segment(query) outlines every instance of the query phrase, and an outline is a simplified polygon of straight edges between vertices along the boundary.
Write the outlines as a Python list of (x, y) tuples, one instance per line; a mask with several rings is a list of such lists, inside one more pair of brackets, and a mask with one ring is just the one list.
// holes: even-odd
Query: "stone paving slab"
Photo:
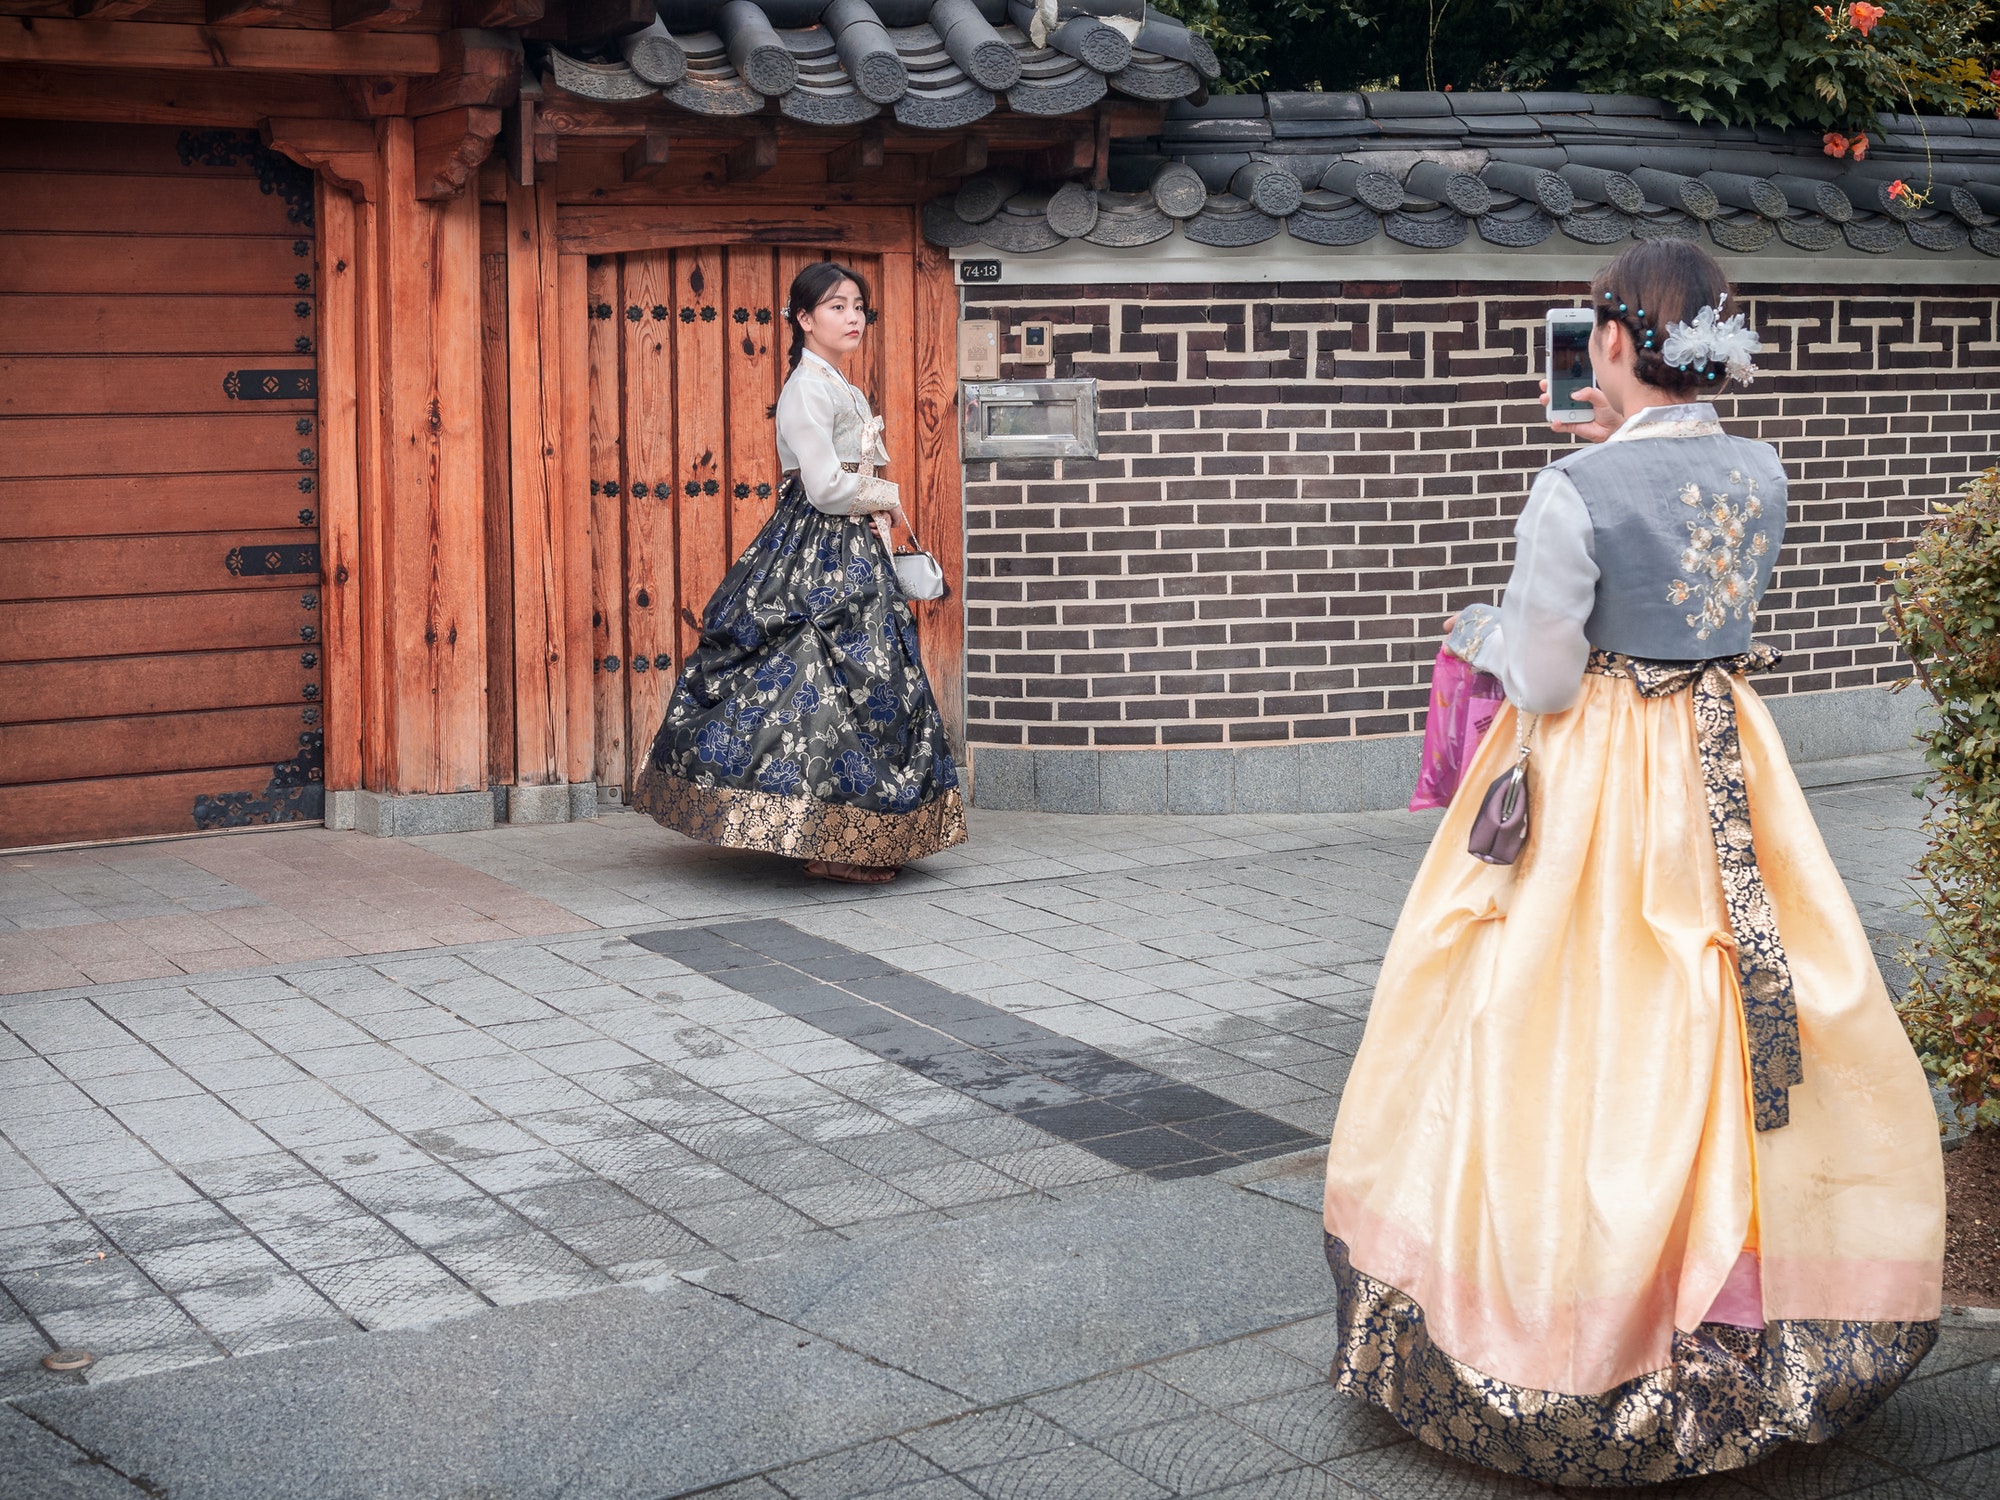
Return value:
[[(418, 1443), (434, 1468), (377, 1480), (376, 1494), (619, 1494), (836, 1495), (1500, 1495), (1528, 1489), (1437, 1460), (1324, 1390), (1309, 1314), (1320, 1296), (1314, 1152), (1158, 1183), (1093, 1149), (1097, 1116), (1032, 1118), (1040, 1104), (974, 1089), (965, 1054), (1002, 1058), (1019, 1074), (1082, 1056), (1180, 1098), (1323, 1140), (1365, 1019), (1375, 967), (1435, 818), (1392, 814), (1187, 819), (975, 814), (975, 843), (877, 890), (808, 884), (782, 863), (694, 846), (637, 817), (394, 844), (308, 830), (208, 842), (216, 871), (80, 872), (59, 892), (0, 881), (0, 916), (94, 916), (47, 930), (79, 933), (155, 898), (202, 919), (250, 910), (210, 877), (266, 898), (286, 881), (252, 863), (325, 860), (313, 840), (401, 850), (500, 887), (586, 930), (458, 945), (426, 926), (420, 951), (298, 959), (0, 997), (0, 1401), (0, 1415), (75, 1409), (146, 1452), (215, 1391), (281, 1447), (310, 1412), (305, 1450), (333, 1463), (319, 1427), (366, 1448), (379, 1404), (356, 1400), (348, 1371), (434, 1362), (409, 1404), (484, 1436), (510, 1478), (440, 1438)], [(777, 1446), (712, 1441), (735, 1468), (557, 1471), (515, 1453), (529, 1431), (566, 1454), (595, 1421), (617, 1463), (673, 1430), (706, 1449), (710, 1433), (614, 1387), (667, 1348), (610, 1354), (626, 1307), (672, 1305), (636, 1316), (641, 1338), (704, 1348), (672, 1329), (708, 1308), (914, 1382), (939, 1408), (820, 1428), (790, 1410), (771, 1418), (734, 1376), (714, 1398)], [(1685, 1489), (1706, 1496), (1994, 1494), (1996, 1338), (1955, 1332), (1884, 1415), (1840, 1448)], [(1904, 931), (1917, 813), (1900, 763), (1810, 793), (1817, 817), (1886, 965)], [(124, 1492), (114, 1470), (0, 1421), (0, 1494), (20, 1464), (48, 1494)], [(627, 939), (735, 926), (789, 948), (751, 963), (687, 963)], [(518, 1323), (540, 1331), (509, 1346), (519, 1367), (484, 1395), (471, 1333)], [(37, 1360), (58, 1337), (90, 1340), (101, 1359), (85, 1377), (48, 1374)], [(251, 1464), (205, 1434), (188, 1464)], [(1050, 1224), (1075, 1224), (1072, 1258), (1055, 1254)], [(785, 1339), (752, 1332), (744, 1345), (784, 1359)]]

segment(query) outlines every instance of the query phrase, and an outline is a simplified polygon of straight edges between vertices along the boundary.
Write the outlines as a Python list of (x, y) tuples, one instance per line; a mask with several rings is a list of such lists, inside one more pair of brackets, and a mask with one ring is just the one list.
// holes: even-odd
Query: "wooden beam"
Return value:
[(986, 170), (988, 162), (988, 145), (984, 136), (967, 134), (961, 136), (949, 145), (930, 154), (925, 163), (925, 175), (930, 178), (949, 178), (970, 176)]
[(1113, 124), (1110, 114), (1104, 110), (1098, 113), (1094, 152), (1092, 187), (1097, 190), (1108, 189), (1108, 172)]
[(377, 789), (401, 793), (461, 792), (486, 785), (484, 494), (480, 357), (480, 204), (469, 194), (441, 204), (419, 201), (414, 128), (400, 119), (385, 126), (379, 262), (382, 333), (380, 346), (382, 487), (380, 534), (384, 752)]
[(340, 79), (253, 75), (148, 73), (19, 66), (0, 68), (0, 118), (57, 120), (187, 127), (258, 128), (261, 120), (273, 115), (347, 117), (354, 113)]
[(423, 0), (333, 0), (332, 19), (335, 30), (356, 30), (387, 29), (403, 25), (417, 18), (423, 8)]
[(515, 730), (514, 782), (518, 785), (548, 785), (566, 780), (568, 691), (564, 675), (567, 625), (564, 589), (567, 578), (562, 520), (564, 445), (560, 347), (557, 335), (554, 184), (530, 187), (509, 183), (506, 204), (508, 444), (511, 527), (514, 716)]
[(380, 189), (380, 168), (374, 126), (360, 121), (275, 118), (264, 120), (260, 130), (267, 145), (293, 161), (317, 171), (328, 182), (365, 201), (377, 201)]
[[(105, 21), (123, 19), (143, 11), (153, 4), (155, 0), (70, 0), (67, 13), (78, 19)], [(61, 10), (52, 7), (48, 13), (54, 15), (63, 14)]]
[(413, 122), (416, 171), (416, 196), (423, 201), (439, 201), (458, 197), (478, 167), (490, 153), (500, 129), (501, 111), (496, 108), (465, 108), (420, 117)]
[(532, 186), (536, 179), (534, 141), (536, 126), (536, 101), (524, 95), (506, 113), (505, 133), (507, 146), (506, 163), (508, 179), (523, 186)]
[(733, 184), (752, 180), (775, 168), (778, 158), (778, 142), (775, 130), (766, 127), (756, 128), (727, 153), (727, 180)]
[(622, 154), (622, 175), (625, 181), (656, 181), (665, 175), (669, 160), (669, 136), (664, 125), (648, 124), (644, 135)]
[(454, 0), (451, 13), (453, 26), (502, 30), (529, 27), (542, 20), (545, 12), (545, 0)]
[(913, 230), (916, 454), (914, 473), (903, 476), (906, 484), (914, 480), (914, 519), (924, 528), (919, 534), (944, 571), (952, 592), (944, 599), (915, 605), (927, 673), (951, 740), (962, 747), (965, 743), (965, 611), (961, 603), (964, 566), (964, 471), (959, 454), (957, 355), (959, 297), (948, 252), (922, 242)]
[(439, 37), (439, 69), (431, 76), (411, 81), (407, 109), (411, 115), (425, 115), (463, 106), (508, 106), (519, 96), (523, 65), (523, 49), (518, 37), (494, 31), (459, 29)]
[(826, 157), (828, 182), (851, 181), (865, 173), (881, 169), (885, 158), (882, 133), (878, 127), (863, 126), (857, 138), (833, 149)]
[(408, 114), (407, 105), (410, 80), (406, 77), (347, 77), (341, 80), (354, 104), (357, 112), (370, 119), (402, 116)]
[(361, 628), (363, 583), (358, 418), (359, 247), (355, 203), (330, 182), (323, 181), (317, 194), (319, 342), (320, 541), (324, 582), (320, 615), (325, 664), (325, 785), (329, 790), (361, 786), (363, 698)]
[(206, 18), (210, 25), (246, 26), (257, 25), (276, 20), (300, 18), (304, 9), (303, 0), (206, 0)]
[(1078, 136), (1048, 146), (1035, 156), (1031, 176), (1046, 179), (1063, 179), (1094, 168), (1097, 158), (1095, 131), (1089, 135)]
[(861, 253), (907, 248), (906, 232), (899, 215), (886, 215), (876, 207), (791, 208), (758, 206), (626, 205), (605, 208), (565, 205), (559, 224), (560, 247), (567, 253), (603, 254), (728, 243), (841, 247)]
[(343, 33), (298, 29), (231, 27), (219, 31), (206, 26), (120, 21), (110, 22), (45, 19), (24, 19), (0, 27), (0, 63), (75, 65), (97, 70), (110, 68), (332, 74), (430, 75), (442, 66), (438, 37), (418, 34)]
[[(591, 580), (592, 576), (591, 499), (589, 494), (590, 420), (587, 258), (568, 255), (557, 257), (556, 327), (544, 332), (544, 356), (552, 369), (560, 364), (561, 502), (555, 513), (561, 529), (565, 610), (562, 676), (566, 692), (567, 758), (563, 768), (564, 779), (572, 785), (594, 781), (595, 745)], [(545, 243), (552, 253), (556, 245), (556, 184), (544, 183), (538, 191), (538, 206), (545, 214)]]

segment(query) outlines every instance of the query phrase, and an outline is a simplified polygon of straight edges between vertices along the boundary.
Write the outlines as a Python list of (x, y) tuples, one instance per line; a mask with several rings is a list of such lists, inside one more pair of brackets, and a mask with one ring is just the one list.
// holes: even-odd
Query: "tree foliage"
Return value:
[(1695, 118), (1732, 123), (1811, 126), (1830, 131), (1870, 129), (1878, 111), (1962, 114), (2000, 109), (2000, 19), (1993, 0), (1883, 0), (1882, 5), (1783, 0), (1153, 0), (1209, 36), (1226, 62), (1225, 89), (1472, 88), (1568, 88), (1653, 95), (1674, 102)]
[(1986, 1127), (2000, 1126), (2000, 470), (1989, 470), (1935, 516), (1907, 557), (1890, 565), (1893, 591), (1889, 623), (1937, 708), (1937, 717), (1925, 735), (1932, 776), (1923, 828), (1927, 844), (1916, 871), (1928, 920), (1923, 940), (1906, 951), (1913, 978), (1898, 1010), (1926, 1068)]

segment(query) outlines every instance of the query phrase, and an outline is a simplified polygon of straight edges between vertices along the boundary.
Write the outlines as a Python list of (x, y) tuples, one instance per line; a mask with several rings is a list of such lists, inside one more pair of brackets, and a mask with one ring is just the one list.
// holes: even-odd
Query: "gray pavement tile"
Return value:
[(64, 1264), (9, 1270), (0, 1275), (0, 1285), (29, 1313), (39, 1318), (74, 1309), (86, 1309), (155, 1296), (158, 1290), (136, 1265), (121, 1255), (107, 1255), (100, 1260), (94, 1251), (90, 1256)]
[(1330, 1473), (1380, 1500), (1512, 1500), (1516, 1497), (1545, 1496), (1550, 1492), (1543, 1486), (1526, 1480), (1469, 1465), (1413, 1441), (1337, 1458), (1324, 1465)]
[(146, 1492), (83, 1449), (75, 1446), (18, 1411), (0, 1405), (0, 1492), (40, 1500), (138, 1500)]
[(582, 1179), (503, 1195), (502, 1200), (517, 1212), (545, 1229), (561, 1229), (629, 1217), (646, 1211), (644, 1204), (612, 1184), (600, 1180)]
[(789, 1205), (829, 1228), (838, 1228), (866, 1221), (919, 1213), (929, 1206), (917, 1197), (901, 1192), (882, 1180), (866, 1176), (855, 1176), (844, 1180), (783, 1190), (775, 1194)]
[(1149, 1366), (1149, 1373), (1211, 1407), (1225, 1407), (1324, 1383), (1326, 1373), (1254, 1340), (1239, 1340), (1196, 1350)]
[(961, 1160), (896, 1173), (883, 1179), (894, 1188), (915, 1198), (929, 1207), (945, 1208), (1010, 1197), (1020, 1194), (1025, 1186), (1021, 1182), (984, 1164)]
[(262, 1230), (259, 1237), (284, 1261), (301, 1272), (314, 1272), (322, 1268), (383, 1259), (407, 1252), (411, 1244), (386, 1222), (370, 1217), (354, 1217), (335, 1221), (283, 1226)]
[(65, 1182), (64, 1189), (82, 1210), (96, 1216), (191, 1202), (201, 1197), (187, 1179), (161, 1166), (155, 1166), (150, 1172), (123, 1172), (107, 1178), (85, 1178), (79, 1182)]
[(1100, 1439), (1095, 1445), (1130, 1468), (1177, 1494), (1196, 1494), (1296, 1467), (1297, 1458), (1219, 1415), (1207, 1412)]
[(480, 1189), (446, 1166), (431, 1164), (352, 1178), (340, 1184), (352, 1198), (376, 1214), (386, 1214), (395, 1208), (423, 1208), (467, 1198), (483, 1198)]
[(1012, 1405), (972, 1413), (942, 1424), (902, 1434), (901, 1441), (947, 1472), (955, 1473), (1029, 1455), (1073, 1446), (1075, 1435), (1023, 1406)]
[(258, 1274), (236, 1281), (190, 1290), (176, 1299), (192, 1317), (236, 1352), (243, 1352), (242, 1341), (262, 1329), (284, 1326), (296, 1328), (330, 1322), (343, 1323), (347, 1321), (314, 1287), (292, 1272)]
[(1029, 1398), (1027, 1407), (1083, 1438), (1094, 1440), (1162, 1422), (1193, 1416), (1204, 1409), (1190, 1397), (1140, 1370), (1123, 1370)]
[(1926, 1478), (1955, 1497), (1963, 1497), (1968, 1500), (2000, 1494), (2000, 1448), (1990, 1448), (1982, 1452), (1926, 1470)]
[(727, 1253), (740, 1254), (783, 1240), (807, 1235), (819, 1227), (812, 1219), (771, 1197), (754, 1193), (749, 1196), (676, 1208), (673, 1216), (697, 1236)]
[(208, 1200), (197, 1200), (162, 1204), (138, 1210), (99, 1213), (95, 1223), (128, 1253), (137, 1256), (149, 1251), (233, 1236), (240, 1232), (238, 1224), (226, 1211)]
[(217, 1344), (206, 1338), (180, 1344), (129, 1350), (115, 1350), (99, 1356), (84, 1373), (86, 1383), (93, 1386), (162, 1373), (215, 1360), (223, 1353)]
[(588, 1147), (602, 1143), (611, 1149), (635, 1149), (648, 1145), (671, 1151), (676, 1149), (645, 1124), (620, 1110), (586, 1095), (580, 1102), (554, 1111), (521, 1113), (514, 1121), (548, 1144), (566, 1148), (581, 1145)]
[(636, 1216), (554, 1229), (549, 1232), (593, 1265), (609, 1268), (640, 1264), (680, 1267), (710, 1264), (717, 1259), (716, 1251), (661, 1213), (644, 1213)]
[(42, 1327), (58, 1347), (81, 1348), (100, 1354), (183, 1345), (201, 1340), (200, 1330), (172, 1298), (157, 1294), (125, 1301), (106, 1301), (89, 1306), (37, 1314)]
[(793, 1500), (857, 1500), (861, 1497), (882, 1495), (914, 1481), (936, 1477), (943, 1471), (900, 1442), (889, 1438), (769, 1473), (767, 1477)]
[(511, 1121), (486, 1120), (466, 1124), (412, 1132), (410, 1138), (416, 1145), (442, 1159), (455, 1162), (486, 1161), (544, 1149), (543, 1142)]
[(414, 1137), (424, 1132), (495, 1122), (496, 1113), (475, 1097), (439, 1081), (423, 1092), (368, 1101), (367, 1109), (388, 1128)]
[(897, 1128), (880, 1132), (833, 1138), (824, 1141), (825, 1149), (870, 1174), (882, 1176), (963, 1160), (958, 1153), (920, 1132)]
[(528, 1222), (497, 1200), (482, 1195), (432, 1201), (419, 1206), (387, 1210), (382, 1217), (407, 1240), (426, 1250), (438, 1252), (441, 1248), (522, 1235), (529, 1227)]
[(134, 1254), (139, 1265), (160, 1288), (176, 1294), (193, 1288), (237, 1280), (256, 1274), (281, 1272), (285, 1267), (253, 1237), (240, 1233), (230, 1237), (148, 1250)]
[(1048, 1190), (1104, 1179), (1121, 1174), (1124, 1168), (1078, 1146), (1058, 1142), (1046, 1147), (985, 1157), (987, 1165), (1031, 1187)]
[(793, 1145), (789, 1148), (747, 1156), (726, 1158), (732, 1171), (766, 1192), (784, 1192), (854, 1179), (864, 1175), (860, 1168), (832, 1152), (815, 1147)]
[(116, 1074), (85, 1080), (80, 1086), (99, 1104), (112, 1108), (124, 1104), (181, 1097), (203, 1092), (203, 1086), (178, 1069), (157, 1066), (149, 1070)]
[(255, 1155), (226, 1159), (198, 1161), (181, 1166), (181, 1172), (201, 1191), (216, 1198), (262, 1193), (320, 1183), (319, 1175), (297, 1156), (287, 1152), (271, 1151)]
[(725, 1169), (712, 1163), (694, 1162), (687, 1165), (618, 1177), (619, 1185), (650, 1206), (670, 1212), (746, 1197), (759, 1196), (757, 1189)]
[(2000, 1361), (1956, 1370), (1902, 1386), (1873, 1418), (1845, 1435), (1843, 1441), (1903, 1470), (1921, 1470), (1945, 1463), (1979, 1449), (2000, 1445)]
[(312, 1146), (335, 1146), (379, 1136), (383, 1127), (376, 1119), (360, 1110), (343, 1104), (336, 1098), (336, 1107), (301, 1113), (261, 1118), (258, 1125), (270, 1138), (288, 1149)]
[(1938, 1341), (1918, 1369), (1914, 1378), (1924, 1379), (1987, 1360), (2000, 1359), (2000, 1328), (1979, 1330), (1964, 1328), (1947, 1327), (1941, 1330)]
[(496, 1304), (504, 1306), (535, 1300), (574, 1295), (610, 1284), (608, 1278), (551, 1237), (538, 1233), (527, 1233), (439, 1249), (438, 1259), (462, 1280)]
[[(604, 1176), (618, 1181), (667, 1169), (695, 1164), (702, 1159), (675, 1142), (638, 1122), (627, 1121), (645, 1133), (561, 1143), (563, 1153)], [(567, 1132), (555, 1129), (552, 1134), (559, 1136)]]
[(1306, 1462), (1315, 1463), (1407, 1440), (1403, 1431), (1381, 1408), (1360, 1399), (1335, 1393), (1323, 1380), (1313, 1385), (1281, 1395), (1231, 1407), (1229, 1417)]
[(587, 1170), (557, 1151), (543, 1148), (486, 1158), (454, 1161), (454, 1165), (461, 1174), (490, 1193), (516, 1192), (561, 1182), (578, 1180), (588, 1175)]
[(434, 1157), (398, 1136), (374, 1136), (361, 1140), (329, 1144), (313, 1144), (297, 1147), (296, 1151), (302, 1162), (352, 1191), (359, 1182), (373, 1176), (434, 1165)]
[(1762, 1500), (1825, 1500), (1871, 1493), (1876, 1487), (1913, 1478), (1843, 1443), (1791, 1444), (1780, 1448), (1767, 1459), (1731, 1477)]
[(340, 1309), (371, 1330), (406, 1326), (478, 1310), (489, 1303), (425, 1255), (407, 1254), (330, 1266), (308, 1272), (309, 1279)]
[(1014, 1459), (957, 1476), (989, 1500), (1147, 1500), (1168, 1495), (1169, 1491), (1094, 1449), (1079, 1445)]
[(395, 1053), (372, 1040), (354, 1044), (311, 1048), (290, 1053), (292, 1060), (304, 1071), (323, 1080), (335, 1080), (396, 1066), (399, 1060)]
[(276, 1229), (302, 1227), (328, 1223), (354, 1216), (359, 1211), (354, 1201), (338, 1189), (326, 1183), (313, 1182), (268, 1192), (236, 1195), (221, 1199), (221, 1206), (251, 1231), (261, 1233)]
[(1212, 1492), (1208, 1500), (1379, 1500), (1375, 1496), (1336, 1476), (1319, 1469), (1306, 1467), (1283, 1471)]
[(0, 1228), (0, 1274), (15, 1274), (26, 1270), (84, 1260), (101, 1252), (113, 1253), (117, 1249), (91, 1222), (78, 1218), (43, 1224)]

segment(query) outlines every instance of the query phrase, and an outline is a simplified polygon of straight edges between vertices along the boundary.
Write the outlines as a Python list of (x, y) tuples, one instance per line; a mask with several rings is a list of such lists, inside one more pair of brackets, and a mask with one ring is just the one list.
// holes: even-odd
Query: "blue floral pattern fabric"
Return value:
[(815, 510), (795, 476), (783, 487), (774, 516), (730, 570), (703, 613), (701, 642), (682, 670), (636, 787), (635, 804), (667, 826), (708, 842), (814, 859), (893, 867), (961, 842), (967, 837), (959, 781), (943, 723), (921, 663), (913, 618), (885, 549), (865, 521)]

